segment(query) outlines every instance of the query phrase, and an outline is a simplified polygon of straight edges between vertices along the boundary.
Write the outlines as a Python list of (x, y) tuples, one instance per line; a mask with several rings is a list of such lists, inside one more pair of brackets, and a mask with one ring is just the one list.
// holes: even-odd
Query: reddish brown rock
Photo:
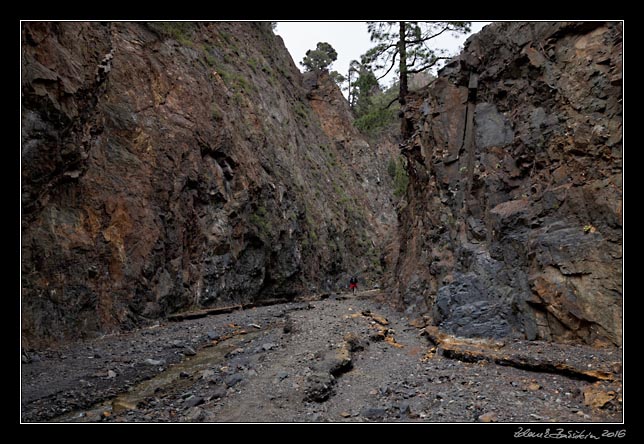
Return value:
[(416, 318), (409, 320), (408, 325), (412, 327), (419, 328), (423, 328), (426, 326), (426, 322), (425, 319), (421, 318)]
[(608, 403), (612, 401), (616, 398), (616, 394), (614, 391), (603, 388), (600, 383), (596, 383), (591, 386), (585, 387), (583, 391), (584, 399), (584, 404), (591, 407), (596, 408), (601, 408), (605, 407)]
[(489, 412), (479, 416), (478, 419), (480, 422), (489, 423), (494, 422), (498, 422), (498, 416), (493, 412)]
[[(382, 271), (379, 261), (384, 226), (395, 220), (385, 162), (351, 129), (351, 122), (335, 116), (326, 101), (341, 94), (326, 76), (319, 82), (330, 94), (311, 105), (303, 79), (279, 37), (273, 34), (268, 23), (27, 22), (22, 24), (22, 328), (25, 347), (34, 347), (56, 340), (85, 337), (129, 328), (178, 311), (252, 303), (265, 298), (289, 298), (301, 294), (343, 289), (350, 275), (359, 271), (364, 282), (375, 283)], [(326, 135), (328, 128), (343, 134), (342, 142)]]

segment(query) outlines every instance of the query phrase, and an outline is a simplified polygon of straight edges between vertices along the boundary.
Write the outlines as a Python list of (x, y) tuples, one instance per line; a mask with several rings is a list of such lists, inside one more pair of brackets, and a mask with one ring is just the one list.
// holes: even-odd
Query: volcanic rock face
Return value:
[[(27, 23), (23, 24), (22, 107), (22, 313), (23, 345), (28, 347), (130, 327), (184, 308), (247, 302), (257, 298), (288, 297), (300, 292), (323, 290), (345, 285), (349, 274), (357, 272), (374, 280), (381, 270), (378, 259), (382, 234), (395, 219), (389, 179), (380, 158), (392, 147), (372, 150), (351, 128), (350, 118), (324, 122), (325, 116), (312, 108), (303, 80), (280, 39), (273, 34), (268, 23), (63, 23)], [(324, 75), (315, 81), (328, 93), (315, 97), (322, 102), (340, 94)], [(329, 137), (329, 127), (342, 137)]]
[(400, 298), (410, 312), (429, 311), (436, 326), (459, 336), (518, 336), (535, 339), (621, 344), (622, 302), (622, 34), (621, 23), (540, 23), (501, 23), (490, 25), (467, 41), (464, 52), (441, 71), (437, 80), (426, 91), (411, 98), (404, 117), (414, 124), (415, 133), (404, 148), (411, 182), (407, 194), (408, 205), (400, 214), (400, 254), (397, 266)]

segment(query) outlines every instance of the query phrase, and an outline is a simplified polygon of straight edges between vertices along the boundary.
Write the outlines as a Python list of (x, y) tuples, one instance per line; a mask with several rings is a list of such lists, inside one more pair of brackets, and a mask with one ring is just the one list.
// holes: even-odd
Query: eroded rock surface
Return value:
[(465, 337), (492, 336), (620, 345), (622, 334), (622, 34), (621, 23), (492, 23), (467, 41), (464, 52), (448, 64), (426, 90), (411, 97), (405, 116), (414, 126), (415, 134), (404, 146), (410, 180), (407, 197), (409, 203), (400, 216), (400, 257), (397, 268), (400, 301), (412, 313), (430, 313), (434, 324), (451, 333)]
[(336, 117), (328, 102), (342, 96), (326, 75), (316, 80), (316, 87), (325, 94), (309, 94), (313, 85), (306, 84), (279, 37), (272, 33), (268, 22), (165, 23), (31, 22), (23, 24), (22, 76), (22, 328), (25, 347), (37, 347), (53, 340), (74, 339), (133, 327), (187, 308), (237, 305), (267, 298), (284, 298), (344, 287), (350, 274), (360, 272), (365, 282), (376, 283), (381, 272), (379, 257), (385, 225), (395, 222), (390, 180), (379, 157), (393, 146), (370, 149), (345, 118)]

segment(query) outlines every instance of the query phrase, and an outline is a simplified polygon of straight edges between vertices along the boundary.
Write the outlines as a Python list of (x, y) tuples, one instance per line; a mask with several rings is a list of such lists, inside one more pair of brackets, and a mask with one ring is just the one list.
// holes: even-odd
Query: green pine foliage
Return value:
[(398, 197), (402, 197), (406, 192), (409, 183), (409, 179), (405, 165), (402, 158), (399, 158), (396, 162), (395, 174), (394, 181), (394, 196)]
[(400, 74), (400, 66), (396, 66), (400, 60), (401, 38), (400, 24), (404, 23), (405, 31), (404, 45), (406, 60), (405, 73), (421, 72), (431, 68), (440, 60), (447, 57), (446, 51), (432, 46), (431, 41), (440, 35), (449, 34), (461, 34), (470, 31), (471, 22), (368, 22), (367, 26), (371, 40), (377, 44), (362, 56), (362, 63), (371, 67), (376, 72), (394, 70)]
[(337, 59), (337, 52), (328, 42), (318, 42), (315, 49), (307, 51), (305, 56), (300, 63), (305, 69), (307, 71), (319, 71), (328, 69), (333, 62)]
[(387, 170), (388, 174), (392, 179), (394, 183), (394, 196), (399, 197), (403, 196), (406, 192), (409, 181), (409, 177), (405, 167), (405, 160), (401, 155), (397, 158), (392, 157), (389, 161), (387, 166)]
[[(445, 51), (433, 46), (432, 40), (445, 33), (461, 34), (470, 31), (470, 22), (402, 22), (368, 22), (367, 26), (371, 40), (375, 45), (362, 56), (361, 63), (372, 71), (381, 74), (377, 79), (383, 78), (392, 71), (398, 74), (398, 101), (403, 106), (406, 102), (406, 97), (409, 93), (408, 80), (411, 75), (432, 69), (440, 60), (449, 58)], [(401, 136), (404, 140), (410, 136), (409, 124), (401, 124)]]
[(400, 106), (396, 100), (398, 93), (398, 86), (395, 84), (383, 92), (378, 89), (370, 95), (363, 93), (356, 100), (356, 105), (353, 110), (356, 117), (354, 123), (355, 127), (364, 134), (374, 138), (386, 132), (395, 133), (398, 126), (398, 119), (397, 117)]

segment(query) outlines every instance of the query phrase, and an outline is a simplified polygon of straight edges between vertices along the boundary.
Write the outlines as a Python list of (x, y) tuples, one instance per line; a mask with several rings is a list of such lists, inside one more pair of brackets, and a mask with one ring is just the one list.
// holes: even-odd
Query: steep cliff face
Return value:
[(432, 85), (411, 99), (405, 115), (416, 131), (404, 148), (411, 182), (407, 193), (408, 205), (401, 213), (401, 250), (397, 269), (400, 299), (410, 312), (429, 312), (434, 324), (461, 336), (521, 336), (533, 339), (621, 344), (622, 312), (622, 31), (620, 23), (496, 23), (469, 39), (462, 54), (445, 67)]
[[(135, 326), (146, 320), (193, 306), (225, 305), (344, 286), (349, 273), (359, 272), (373, 283), (381, 271), (378, 259), (383, 225), (394, 221), (386, 173), (378, 186), (377, 168), (364, 175), (367, 163), (379, 161), (379, 150), (369, 151), (365, 142), (347, 128), (351, 121), (329, 123), (317, 110), (328, 107), (331, 94), (312, 96), (282, 43), (266, 23), (24, 23), (23, 28), (22, 89), (23, 93), (22, 126), (22, 310), (23, 346), (37, 346), (52, 340), (75, 338)], [(332, 93), (334, 87), (326, 77), (316, 82)]]
[(354, 118), (348, 103), (337, 86), (333, 82), (326, 73), (318, 74), (314, 72), (304, 73), (304, 83), (309, 92), (307, 96), (314, 111), (320, 120), (323, 131), (334, 144), (340, 156), (338, 161), (351, 168), (360, 187), (354, 206), (367, 209), (365, 215), (371, 231), (376, 232), (376, 238), (370, 240), (372, 247), (377, 247), (379, 252), (396, 238), (397, 217), (394, 206), (397, 201), (392, 194), (394, 186), (388, 167), (391, 161), (399, 157), (399, 146), (390, 134), (382, 134), (377, 141), (369, 143), (366, 139), (354, 126)]

